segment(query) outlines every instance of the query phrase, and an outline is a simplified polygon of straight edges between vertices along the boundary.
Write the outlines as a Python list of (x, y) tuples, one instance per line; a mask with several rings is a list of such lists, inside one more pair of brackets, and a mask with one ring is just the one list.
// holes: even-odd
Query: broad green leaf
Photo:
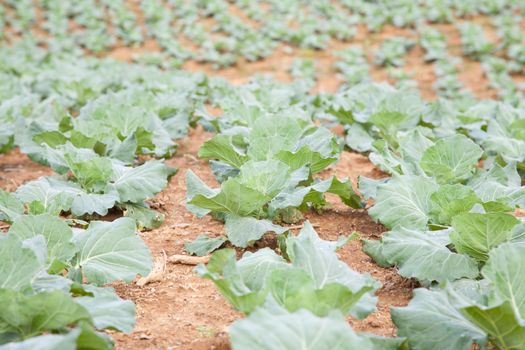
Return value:
[(316, 191), (323, 193), (332, 193), (340, 197), (341, 200), (347, 205), (353, 208), (362, 208), (363, 204), (359, 196), (353, 190), (351, 181), (347, 178), (340, 180), (333, 176), (333, 177), (315, 184), (311, 187)]
[(221, 237), (211, 238), (205, 235), (199, 235), (193, 242), (185, 243), (185, 250), (189, 253), (193, 255), (202, 256), (209, 254), (217, 249), (226, 241), (226, 237)]
[(430, 197), (438, 188), (437, 184), (431, 179), (419, 176), (409, 175), (393, 176), (390, 181), (377, 187), (377, 194), (375, 205), (369, 209), (369, 215), (389, 228), (402, 227), (413, 229), (425, 229), (429, 219), (429, 215), (432, 208)]
[(238, 310), (244, 313), (250, 313), (263, 303), (268, 292), (265, 286), (267, 276), (273, 269), (286, 266), (284, 260), (269, 249), (262, 249), (253, 254), (248, 253), (237, 263), (234, 249), (223, 249), (214, 253), (206, 266), (200, 264), (196, 269), (197, 273), (202, 277), (212, 280), (223, 296)]
[(113, 174), (112, 164), (110, 159), (97, 156), (92, 156), (92, 158), (87, 160), (77, 154), (73, 155), (66, 152), (64, 156), (71, 171), (82, 188), (89, 191), (93, 190), (98, 191), (104, 187)]
[(450, 243), (447, 232), (424, 232), (402, 228), (400, 228), (382, 235), (379, 255), (391, 265), (396, 265), (399, 270), (399, 274), (408, 278), (416, 278), (423, 281), (436, 281), (440, 282), (448, 280), (454, 280), (462, 278), (476, 278), (479, 274), (477, 262), (468, 256), (452, 252), (446, 247)]
[(161, 213), (149, 208), (146, 204), (133, 204), (127, 203), (122, 206), (124, 210), (124, 216), (129, 217), (135, 220), (137, 224), (138, 230), (149, 229), (154, 229), (160, 227), (164, 220), (164, 215)]
[(312, 151), (308, 146), (304, 146), (295, 152), (291, 151), (285, 150), (278, 152), (275, 156), (275, 158), (281, 161), (290, 167), (291, 171), (299, 169), (302, 167), (307, 166), (310, 168), (312, 174), (318, 173), (337, 161), (337, 157), (325, 157), (318, 152)]
[(420, 165), (427, 175), (435, 177), (439, 183), (457, 183), (465, 180), (472, 175), (479, 160), (483, 154), (483, 150), (471, 140), (465, 136), (459, 134), (448, 138), (439, 140), (425, 151), (420, 161)]
[(161, 161), (153, 160), (136, 167), (123, 167), (121, 166), (115, 167), (115, 175), (112, 179), (113, 185), (119, 194), (121, 202), (126, 202), (139, 203), (148, 198), (152, 197), (164, 189), (167, 185), (168, 172), (166, 167)]
[(398, 330), (398, 336), (402, 336), (407, 338), (411, 349), (420, 350), (433, 349), (470, 350), (473, 343), (483, 346), (486, 341), (486, 336), (484, 332), (468, 320), (452, 305), (443, 291), (431, 291), (424, 289), (415, 289), (414, 296), (407, 307), (395, 307), (391, 308), (392, 319)]
[(267, 278), (273, 271), (286, 268), (288, 265), (282, 257), (278, 255), (272, 250), (268, 248), (264, 248), (252, 253), (247, 251), (237, 263), (238, 268), (246, 284), (250, 289), (255, 290), (264, 289), (267, 284)]
[(87, 292), (93, 293), (93, 296), (84, 296), (75, 298), (74, 301), (84, 307), (92, 317), (94, 325), (99, 329), (112, 329), (127, 333), (132, 333), (135, 323), (135, 305), (130, 300), (122, 300), (115, 292), (113, 288), (103, 288), (87, 285), (83, 287)]
[(24, 290), (30, 287), (33, 279), (43, 268), (35, 252), (29, 248), (23, 247), (22, 243), (15, 235), (0, 235), (0, 288), (8, 288), (12, 290)]
[(17, 190), (16, 195), (20, 200), (29, 203), (36, 201), (42, 202), (42, 207), (46, 213), (53, 214), (57, 214), (61, 211), (71, 210), (72, 214), (79, 216), (96, 213), (102, 216), (106, 215), (109, 209), (114, 207), (119, 198), (118, 193), (113, 190), (103, 194), (93, 193), (89, 193), (84, 190), (76, 183), (57, 176), (45, 177), (28, 183)]
[[(71, 206), (71, 211), (73, 215), (78, 216), (82, 216), (86, 214), (91, 215), (95, 213), (99, 215), (103, 216), (107, 215), (109, 209), (113, 208), (118, 201), (119, 201), (119, 197), (117, 192), (113, 190), (103, 194), (89, 193), (81, 191), (77, 192), (73, 199)], [(64, 184), (64, 187), (68, 186), (68, 184)], [(74, 183), (69, 184), (74, 186)], [(69, 188), (74, 191), (74, 188)]]
[(392, 265), (382, 253), (383, 244), (382, 244), (381, 240), (363, 240), (363, 251), (373, 259), (376, 264), (380, 266), (385, 268), (392, 267)]
[(109, 157), (117, 159), (127, 164), (132, 164), (135, 159), (138, 145), (137, 137), (134, 134), (128, 137), (111, 149), (108, 155)]
[[(356, 294), (366, 287), (371, 287), (371, 292), (380, 287), (380, 284), (367, 275), (362, 275), (354, 271), (345, 263), (340, 261), (335, 251), (338, 246), (336, 242), (331, 242), (320, 239), (309, 223), (306, 222), (298, 237), (291, 236), (286, 239), (286, 251), (293, 266), (304, 270), (312, 279), (316, 289), (321, 289), (330, 284), (339, 284), (348, 288), (352, 293)], [(354, 317), (363, 318), (375, 310), (377, 298), (370, 293), (366, 293), (354, 306), (350, 311)]]
[(217, 195), (219, 191), (215, 189), (212, 189), (202, 182), (198, 176), (196, 175), (189, 169), (186, 173), (186, 205), (189, 211), (193, 212), (197, 217), (201, 218), (208, 214), (211, 210), (194, 205), (190, 203), (195, 196), (200, 195), (206, 198), (211, 198)]
[(332, 193), (338, 195), (345, 204), (354, 208), (361, 208), (363, 205), (360, 198), (353, 190), (350, 180), (346, 179), (340, 180), (334, 176), (325, 180), (316, 179), (310, 186), (302, 187), (290, 187), (282, 191), (274, 197), (270, 203), (270, 213), (273, 213), (277, 210), (292, 207), (302, 207), (299, 209), (303, 209), (309, 204), (313, 205), (317, 207), (321, 207), (327, 203), (324, 197), (324, 193)]
[(53, 148), (66, 143), (67, 141), (67, 137), (62, 134), (61, 132), (57, 131), (44, 131), (33, 136), (33, 141), (39, 144), (45, 143), (49, 146)]
[(376, 179), (368, 178), (364, 176), (358, 176), (358, 185), (359, 191), (365, 200), (369, 200), (371, 198), (377, 198), (377, 189), (379, 185), (384, 184), (388, 182), (389, 178)]
[(301, 138), (303, 131), (297, 120), (291, 117), (277, 116), (269, 116), (257, 119), (253, 126), (249, 137), (250, 143), (247, 154), (252, 160), (265, 160), (273, 158), (274, 155), (281, 151), (286, 150), (292, 151)]
[(137, 274), (147, 276), (151, 269), (152, 263), (150, 251), (144, 243), (137, 235), (135, 231), (135, 220), (128, 218), (121, 218), (112, 222), (92, 221), (86, 231), (77, 234), (73, 239), (79, 250), (75, 263), (77, 268), (81, 268), (84, 275), (90, 283), (101, 285), (117, 280), (122, 280), (129, 282), (135, 278)]
[(372, 334), (365, 334), (361, 333), (360, 335), (365, 337), (372, 342), (373, 346), (372, 350), (410, 350), (408, 342), (405, 338), (392, 338), (379, 336)]
[(272, 295), (280, 305), (284, 306), (288, 310), (293, 312), (302, 309), (306, 309), (318, 316), (327, 316), (334, 310), (340, 310), (343, 315), (347, 314), (363, 296), (366, 293), (372, 290), (373, 286), (365, 286), (355, 293), (351, 291), (348, 287), (338, 283), (334, 283), (328, 284), (321, 288), (317, 289), (314, 282), (307, 272), (299, 268), (278, 269), (271, 273), (268, 282)]
[(242, 184), (235, 178), (230, 178), (222, 184), (220, 192), (214, 195), (208, 196), (201, 194), (195, 195), (188, 203), (201, 208), (216, 212), (236, 214), (242, 216), (248, 216), (261, 211), (264, 204), (265, 204), (270, 200), (267, 196), (260, 192), (250, 188)]
[(8, 192), (4, 191), (0, 189), (0, 221), (6, 221), (11, 222), (24, 213), (24, 208), (22, 203), (12, 194)]
[(209, 163), (212, 171), (215, 177), (219, 183), (221, 183), (227, 180), (228, 178), (237, 176), (239, 173), (239, 169), (220, 161), (210, 160)]
[(253, 217), (243, 217), (232, 214), (227, 214), (225, 222), (225, 228), (229, 241), (236, 246), (245, 248), (252, 242), (259, 240), (264, 234), (270, 231), (280, 234), (284, 233), (287, 229), (278, 225), (274, 224), (269, 220), (252, 218)]
[(42, 271), (33, 278), (31, 285), (33, 289), (36, 293), (44, 292), (61, 291), (67, 294), (70, 290), (71, 285), (73, 281), (60, 275), (55, 275), (49, 274), (45, 271)]
[(114, 344), (111, 337), (105, 333), (95, 331), (92, 325), (86, 322), (81, 322), (80, 326), (81, 332), (77, 339), (77, 350), (110, 350), (114, 348)]
[[(393, 174), (412, 174), (412, 172), (407, 171), (408, 166), (404, 160), (402, 159), (400, 155), (396, 154), (390, 149), (389, 145), (384, 139), (379, 139), (374, 141), (372, 145), (372, 150), (368, 157), (371, 162), (382, 170), (388, 173)], [(417, 175), (420, 173), (416, 173), (412, 175)]]
[(25, 203), (30, 203), (37, 202), (42, 204), (43, 212), (54, 215), (58, 215), (62, 211), (68, 211), (71, 207), (75, 194), (80, 192), (81, 188), (73, 187), (73, 191), (64, 190), (62, 186), (58, 186), (53, 177), (43, 177), (37, 180), (29, 182), (21, 186), (16, 190), (15, 195), (18, 199)]
[(41, 235), (45, 238), (45, 242), (47, 249), (47, 266), (52, 268), (53, 264), (67, 264), (77, 251), (75, 245), (72, 241), (72, 231), (68, 225), (62, 220), (56, 217), (51, 216), (47, 214), (41, 215), (24, 215), (15, 220), (9, 230), (8, 234), (17, 236), (21, 240), (29, 239)]
[(381, 111), (370, 116), (369, 122), (375, 126), (385, 135), (391, 136), (396, 134), (398, 130), (412, 126), (415, 126), (414, 119), (413, 117), (405, 113), (398, 111), (388, 111), (384, 110), (386, 111)]
[(0, 345), (0, 350), (32, 350), (36, 349), (43, 350), (54, 350), (58, 349), (63, 350), (77, 350), (77, 338), (80, 332), (79, 330), (73, 330), (66, 335), (50, 334), (33, 337), (19, 342), (11, 342), (4, 345)]
[(464, 213), (469, 212), (476, 203), (480, 203), (481, 201), (470, 187), (458, 184), (454, 184), (452, 185), (443, 185), (435, 192), (430, 196), (432, 203), (431, 215), (433, 222), (439, 224), (450, 225), (454, 216)]
[(235, 148), (233, 144), (230, 136), (222, 135), (219, 134), (214, 136), (211, 140), (205, 142), (199, 150), (198, 156), (202, 158), (215, 159), (222, 161), (236, 168), (239, 168), (250, 158), (245, 155), (240, 154)]
[(429, 138), (432, 134), (428, 132), (422, 127), (417, 127), (417, 128), (410, 130), (399, 138), (399, 151), (402, 155), (405, 160), (409, 160), (410, 162), (415, 164), (420, 161), (421, 158), (427, 149), (435, 143)]
[(450, 238), (456, 249), (459, 253), (466, 254), (480, 261), (485, 261), (488, 257), (488, 252), (493, 248), (506, 241), (511, 239), (512, 235), (512, 230), (520, 221), (513, 216), (503, 213), (489, 213), (485, 214), (477, 213), (464, 213), (454, 217), (452, 221), (453, 232), (451, 233)]
[(243, 164), (240, 169), (240, 173), (237, 179), (240, 184), (265, 195), (269, 198), (272, 198), (285, 188), (290, 181), (290, 169), (287, 165), (280, 161), (271, 159), (273, 160), (261, 161), (249, 161)]
[(521, 320), (525, 320), (525, 282), (523, 278), (523, 272), (525, 268), (525, 245), (522, 243), (504, 243), (490, 251), (488, 260), (482, 270), (482, 273), (486, 280), (490, 281), (492, 286), (491, 300), (489, 301), (491, 305), (508, 301), (515, 315)]
[(355, 123), (349, 126), (347, 130), (347, 135), (345, 139), (347, 146), (356, 151), (361, 153), (370, 151), (372, 148), (372, 144), (374, 141), (374, 139), (364, 127), (361, 124)]
[(270, 298), (263, 307), (257, 308), (248, 318), (234, 322), (230, 329), (230, 335), (233, 349), (276, 350), (304, 349), (313, 350), (331, 349), (335, 350), (354, 349), (373, 349), (372, 342), (365, 337), (361, 337), (354, 332), (342, 316), (334, 313), (326, 317), (318, 317), (304, 309), (294, 312), (287, 311)]
[(4, 343), (7, 341), (14, 341), (41, 334), (46, 331), (59, 330), (68, 325), (81, 321), (86, 321), (91, 322), (91, 318), (88, 312), (81, 306), (73, 301), (71, 297), (58, 291), (27, 296), (11, 290), (2, 289), (0, 292), (0, 307), (3, 311), (0, 315), (0, 328), (3, 334), (0, 337), (0, 343)]
[(500, 305), (489, 307), (483, 307), (475, 305), (460, 309), (462, 313), (477, 326), (489, 335), (491, 339), (498, 348), (504, 350), (519, 350), (525, 348), (525, 323), (522, 318), (518, 318), (510, 301), (506, 301)]
[(324, 158), (328, 158), (336, 156), (340, 152), (340, 148), (338, 144), (337, 140), (335, 136), (331, 131), (324, 127), (320, 127), (311, 125), (307, 125), (305, 132), (299, 140), (295, 146), (294, 153), (299, 151), (303, 148), (306, 147), (312, 151), (320, 154)]

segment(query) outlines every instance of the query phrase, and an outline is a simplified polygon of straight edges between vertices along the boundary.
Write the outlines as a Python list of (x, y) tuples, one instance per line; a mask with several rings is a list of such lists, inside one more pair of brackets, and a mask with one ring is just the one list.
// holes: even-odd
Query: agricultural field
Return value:
[(211, 349), (257, 350), (334, 349), (386, 350), (473, 349), (525, 350), (525, 1), (521, 0), (263, 0), (5, 0), (0, 2), (0, 350)]

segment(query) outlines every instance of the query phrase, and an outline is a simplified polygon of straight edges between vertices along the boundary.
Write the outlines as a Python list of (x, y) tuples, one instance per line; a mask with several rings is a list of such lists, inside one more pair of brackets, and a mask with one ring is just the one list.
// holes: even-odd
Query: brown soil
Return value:
[[(137, 307), (137, 323), (133, 334), (113, 334), (118, 349), (228, 349), (227, 326), (240, 316), (220, 295), (212, 283), (196, 276), (191, 265), (168, 264), (162, 280), (140, 287), (134, 283), (126, 285), (120, 283), (115, 285), (120, 296), (134, 301)], [(224, 231), (223, 224), (208, 217), (199, 219), (185, 209), (185, 173), (189, 168), (210, 185), (217, 186), (207, 162), (197, 159), (198, 148), (212, 135), (199, 128), (190, 132), (189, 136), (179, 142), (180, 147), (175, 157), (166, 162), (179, 168), (179, 172), (172, 178), (168, 187), (150, 202), (166, 215), (165, 223), (158, 229), (143, 233), (143, 237), (155, 257), (176, 254), (184, 254), (184, 243), (192, 241), (200, 234), (215, 236), (221, 235)], [(272, 74), (276, 79), (287, 82), (291, 80), (288, 70), (294, 58), (311, 58), (315, 60), (319, 79), (315, 91), (335, 92), (341, 82), (336, 76), (333, 52), (354, 44), (361, 45), (372, 57), (372, 52), (387, 36), (400, 35), (415, 38), (413, 30), (388, 27), (378, 33), (367, 33), (365, 26), (359, 25), (357, 36), (349, 42), (344, 43), (332, 41), (325, 51), (303, 50), (282, 45), (267, 59), (257, 62), (239, 62), (236, 66), (218, 71), (212, 69), (210, 65), (187, 62), (182, 68), (193, 71), (203, 71), (211, 75), (224, 77), (236, 84), (244, 83), (257, 73)], [(363, 273), (368, 273), (384, 285), (377, 293), (379, 298), (378, 311), (362, 321), (348, 320), (356, 330), (391, 336), (395, 335), (395, 329), (390, 318), (389, 307), (406, 305), (416, 284), (399, 276), (394, 269), (386, 269), (378, 266), (362, 251), (360, 240), (353, 240), (340, 250), (340, 257), (352, 268)], [(322, 239), (337, 239), (338, 235), (359, 231), (361, 239), (378, 239), (385, 230), (381, 225), (373, 222), (364, 209), (358, 210), (350, 209), (330, 196), (332, 207), (322, 213), (309, 212), (304, 216), (318, 227), (318, 232)], [(11, 191), (26, 182), (51, 173), (49, 169), (33, 162), (17, 150), (0, 156), (0, 188)], [(340, 177), (350, 177), (355, 184), (358, 175), (377, 177), (383, 176), (365, 157), (357, 154), (345, 152), (335, 167), (323, 175), (334, 174)], [(435, 78), (432, 65), (423, 62), (421, 48), (417, 47), (409, 52), (404, 69), (413, 74), (425, 99), (434, 99), (435, 94), (431, 86)], [(460, 78), (475, 95), (482, 98), (494, 96), (477, 63), (464, 58), (464, 63), (461, 67)], [(149, 38), (142, 47), (134, 48), (117, 47), (106, 54), (116, 59), (130, 61), (134, 54), (159, 50), (158, 44)], [(450, 54), (460, 55), (459, 33), (453, 25), (445, 24), (436, 26), (448, 36)], [(370, 62), (373, 78), (378, 81), (388, 79), (385, 71), (376, 67)], [(484, 25), (489, 25), (487, 21), (479, 21)], [(133, 1), (133, 9), (138, 8)]]

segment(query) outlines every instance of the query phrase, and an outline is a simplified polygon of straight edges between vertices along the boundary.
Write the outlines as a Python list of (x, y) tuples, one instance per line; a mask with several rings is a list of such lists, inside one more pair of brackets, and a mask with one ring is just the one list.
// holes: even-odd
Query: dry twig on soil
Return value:
[(140, 278), (136, 283), (138, 286), (142, 287), (149, 283), (154, 282), (161, 281), (164, 274), (166, 270), (167, 256), (163, 249), (161, 256), (155, 260), (153, 268), (149, 275), (145, 277)]
[(171, 263), (175, 263), (189, 265), (197, 265), (201, 263), (206, 263), (210, 260), (210, 256), (204, 256), (200, 257), (196, 256), (181, 255), (177, 254), (169, 257), (168, 260)]

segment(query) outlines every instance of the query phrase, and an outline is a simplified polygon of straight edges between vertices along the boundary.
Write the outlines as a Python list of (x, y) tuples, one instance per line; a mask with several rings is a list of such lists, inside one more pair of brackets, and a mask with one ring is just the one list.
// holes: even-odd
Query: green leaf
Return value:
[(417, 350), (434, 349), (469, 350), (474, 342), (483, 347), (486, 341), (486, 337), (484, 332), (476, 326), (471, 323), (452, 305), (443, 291), (431, 291), (424, 289), (415, 289), (414, 296), (407, 307), (391, 307), (392, 320), (398, 329), (398, 336), (402, 336), (407, 338), (411, 349)]
[(455, 183), (463, 181), (469, 178), (474, 171), (479, 160), (483, 154), (483, 150), (471, 140), (465, 136), (459, 134), (448, 138), (439, 140), (425, 151), (420, 161), (421, 168), (425, 171), (428, 176), (434, 176), (439, 183)]
[(452, 226), (454, 230), (449, 237), (459, 253), (466, 254), (480, 261), (485, 261), (488, 257), (488, 252), (493, 248), (506, 241), (511, 239), (512, 235), (512, 230), (520, 221), (513, 216), (503, 213), (489, 213), (485, 214), (475, 213), (464, 213), (454, 217), (452, 221)]
[(135, 220), (139, 230), (148, 229), (154, 229), (160, 227), (164, 220), (164, 215), (148, 207), (144, 204), (129, 204), (127, 203), (122, 206), (124, 210), (124, 216), (129, 217)]
[(461, 309), (462, 313), (481, 329), (489, 335), (491, 339), (498, 348), (504, 350), (519, 350), (525, 348), (525, 325), (522, 319), (518, 319), (515, 313), (510, 301), (505, 301), (503, 304), (491, 307), (483, 307), (476, 305), (469, 306)]
[(373, 343), (373, 350), (410, 350), (408, 342), (405, 338), (391, 338), (379, 336), (372, 334), (361, 334), (361, 336), (364, 336)]
[(246, 253), (237, 264), (235, 251), (232, 249), (223, 249), (214, 253), (206, 266), (200, 264), (196, 269), (197, 273), (202, 277), (212, 280), (223, 296), (238, 310), (244, 313), (250, 313), (263, 303), (268, 292), (266, 287), (266, 280), (269, 273), (276, 268), (286, 267), (286, 264), (282, 258), (269, 249), (265, 248), (260, 250), (255, 253)]
[(378, 186), (387, 182), (388, 182), (389, 178), (376, 179), (368, 178), (364, 176), (358, 176), (358, 185), (359, 191), (365, 200), (369, 200), (371, 198), (377, 198), (377, 190)]
[(73, 330), (65, 335), (50, 334), (33, 337), (23, 341), (17, 342), (11, 342), (4, 345), (0, 345), (0, 350), (31, 350), (35, 349), (44, 350), (54, 350), (58, 349), (63, 350), (77, 350), (77, 338), (80, 332), (79, 330)]
[(70, 130), (70, 141), (75, 147), (80, 148), (84, 148), (93, 149), (97, 154), (101, 155), (105, 155), (106, 151), (106, 145), (98, 141), (94, 138), (91, 138), (76, 130)]
[(284, 306), (288, 310), (293, 312), (302, 309), (306, 309), (318, 316), (327, 316), (334, 310), (340, 310), (343, 315), (348, 314), (351, 309), (357, 304), (364, 294), (372, 290), (373, 286), (365, 286), (355, 293), (348, 289), (348, 287), (338, 283), (328, 284), (321, 288), (317, 289), (313, 280), (304, 270), (297, 268), (287, 268), (289, 269), (276, 270), (271, 273), (268, 282), (272, 295), (280, 305)]
[(278, 194), (282, 190), (286, 187), (291, 185), (295, 185), (297, 181), (293, 177), (288, 166), (280, 161), (276, 160), (268, 160), (266, 161), (247, 161), (240, 169), (240, 173), (237, 179), (242, 184), (271, 198)]
[(448, 236), (448, 232), (423, 232), (403, 228), (399, 228), (395, 230), (382, 235), (380, 250), (380, 256), (391, 265), (396, 265), (401, 276), (409, 278), (416, 278), (423, 281), (436, 281), (440, 282), (448, 280), (454, 280), (462, 278), (476, 278), (479, 274), (477, 262), (468, 256), (452, 252), (447, 247), (450, 243)]
[(88, 312), (81, 306), (73, 301), (71, 297), (58, 291), (27, 296), (11, 290), (2, 289), (0, 292), (0, 307), (3, 311), (0, 315), (0, 328), (4, 332), (0, 338), (0, 342), (19, 340), (41, 334), (46, 331), (60, 330), (64, 327), (83, 320), (91, 323), (91, 318)]
[(77, 339), (77, 350), (110, 350), (114, 348), (113, 342), (110, 336), (104, 333), (97, 332), (94, 330), (92, 325), (86, 322), (81, 322), (80, 328), (82, 330)]
[(379, 240), (363, 240), (363, 251), (373, 259), (375, 263), (384, 268), (392, 267), (392, 265), (382, 253), (383, 243)]
[(24, 214), (24, 209), (23, 205), (14, 195), (10, 193), (0, 189), (0, 220), (10, 222), (14, 221), (19, 216)]
[(67, 142), (67, 137), (66, 137), (59, 131), (44, 131), (33, 136), (33, 141), (39, 144), (45, 143), (49, 146), (54, 148)]
[(472, 188), (458, 184), (454, 184), (452, 185), (443, 185), (435, 192), (431, 194), (432, 207), (430, 215), (431, 215), (433, 222), (445, 225), (450, 225), (454, 216), (464, 213), (469, 212), (476, 203), (481, 203), (481, 200), (477, 196)]
[(279, 152), (275, 155), (275, 159), (277, 159), (289, 166), (292, 171), (299, 169), (305, 166), (308, 166), (312, 174), (318, 173), (337, 161), (337, 157), (325, 157), (318, 152), (313, 151), (307, 146), (303, 146), (298, 150), (294, 152), (293, 151), (283, 150)]
[(229, 213), (236, 214), (242, 216), (248, 216), (261, 211), (264, 204), (265, 204), (270, 200), (267, 196), (258, 191), (241, 184), (237, 178), (230, 178), (222, 184), (221, 189), (219, 193), (208, 197), (208, 196), (200, 194), (195, 195), (188, 203), (201, 208), (216, 212)]
[(270, 231), (280, 234), (284, 233), (287, 229), (278, 225), (273, 224), (270, 220), (261, 220), (250, 217), (243, 217), (232, 214), (227, 214), (225, 222), (225, 229), (229, 240), (234, 246), (245, 248), (252, 242), (259, 240), (264, 234)]
[(304, 309), (294, 312), (289, 312), (270, 298), (263, 307), (259, 308), (246, 319), (235, 321), (229, 330), (233, 349), (276, 350), (301, 349), (315, 350), (332, 349), (374, 349), (371, 341), (356, 334), (341, 315), (335, 313), (325, 317), (318, 317)]
[(94, 190), (96, 191), (105, 186), (113, 174), (113, 167), (110, 159), (97, 156), (92, 156), (92, 158), (87, 160), (80, 156), (80, 154), (73, 155), (66, 152), (64, 156), (71, 171), (82, 188), (86, 190)]
[(41, 204), (44, 212), (53, 215), (57, 215), (64, 211), (68, 211), (71, 207), (75, 194), (81, 191), (81, 188), (73, 187), (74, 191), (64, 189), (60, 184), (67, 184), (67, 182), (62, 182), (56, 183), (53, 177), (43, 177), (37, 180), (29, 182), (21, 186), (16, 190), (15, 195), (18, 199), (25, 203), (32, 203), (36, 202)]
[(209, 163), (212, 171), (215, 177), (219, 183), (221, 183), (227, 180), (228, 178), (237, 176), (239, 173), (239, 169), (238, 169), (220, 161), (210, 160)]
[(16, 196), (25, 202), (30, 203), (36, 200), (42, 203), (46, 213), (58, 215), (61, 211), (71, 211), (73, 215), (79, 216), (96, 213), (102, 216), (106, 215), (109, 209), (114, 207), (119, 198), (118, 193), (114, 190), (110, 190), (106, 193), (88, 193), (76, 183), (57, 176), (45, 177), (28, 183), (17, 190)]
[(15, 235), (0, 235), (0, 288), (8, 288), (12, 290), (24, 290), (30, 286), (33, 279), (43, 268), (35, 252), (31, 249), (23, 246), (21, 241)]
[(117, 144), (114, 148), (112, 148), (108, 155), (109, 157), (117, 159), (127, 164), (131, 164), (135, 159), (137, 151), (138, 143), (137, 138), (134, 134), (127, 137), (121, 142)]
[[(111, 191), (107, 193), (103, 194), (87, 193), (79, 190), (76, 194), (71, 205), (71, 211), (73, 215), (78, 216), (82, 216), (86, 214), (91, 215), (95, 213), (103, 216), (107, 215), (109, 209), (113, 208), (119, 199), (117, 191)], [(76, 190), (72, 187), (68, 188), (73, 191)], [(64, 187), (69, 185), (68, 184), (64, 184)], [(74, 185), (74, 183), (70, 183), (70, 185)]]
[(194, 205), (190, 203), (196, 195), (200, 195), (206, 198), (211, 198), (217, 195), (219, 191), (208, 187), (205, 183), (201, 181), (199, 177), (192, 172), (189, 168), (186, 173), (186, 203), (188, 210), (195, 214), (197, 217), (201, 218), (208, 214), (211, 210)]
[(115, 167), (115, 175), (112, 179), (113, 185), (119, 194), (121, 202), (128, 202), (137, 203), (141, 202), (145, 199), (152, 197), (164, 189), (167, 185), (168, 172), (165, 165), (161, 161), (153, 160), (136, 167)]
[(489, 258), (483, 268), (482, 273), (486, 280), (490, 281), (492, 286), (491, 301), (492, 304), (508, 301), (515, 315), (525, 321), (525, 281), (523, 278), (523, 269), (525, 266), (525, 244), (521, 243), (505, 243), (489, 251)]
[(347, 135), (345, 139), (346, 145), (357, 152), (363, 153), (371, 150), (374, 139), (362, 125), (357, 123), (354, 123), (349, 126), (347, 130)]
[[(362, 208), (363, 204), (359, 196), (353, 190), (351, 181), (347, 178), (342, 180), (338, 180), (335, 176), (327, 180), (321, 182), (312, 186), (313, 189), (317, 191), (322, 192), (332, 193), (340, 197), (343, 202), (347, 205), (353, 208)], [(325, 190), (324, 189), (325, 183), (329, 183), (329, 187)]]
[(152, 263), (150, 251), (144, 243), (135, 233), (135, 220), (128, 218), (121, 218), (112, 222), (92, 221), (86, 231), (75, 235), (74, 240), (79, 250), (76, 260), (76, 267), (81, 268), (84, 275), (90, 283), (101, 285), (117, 280), (122, 280), (129, 282), (135, 278), (138, 273), (146, 277), (151, 269)]
[(205, 142), (199, 150), (198, 155), (200, 158), (215, 159), (220, 160), (236, 168), (239, 168), (250, 158), (245, 155), (240, 154), (235, 148), (232, 141), (231, 136), (221, 135), (215, 135), (212, 139)]
[(95, 326), (99, 329), (112, 329), (127, 333), (132, 333), (135, 323), (135, 305), (130, 300), (122, 300), (115, 292), (113, 288), (99, 288), (94, 286), (86, 285), (82, 287), (88, 292), (93, 294), (93, 296), (85, 296), (74, 298), (75, 302), (81, 305), (88, 311), (92, 318)]
[(34, 291), (38, 293), (42, 292), (61, 291), (65, 293), (69, 293), (72, 282), (71, 280), (60, 275), (51, 275), (44, 271), (42, 271), (33, 278), (32, 283), (32, 287)]
[(345, 286), (351, 293), (358, 294), (364, 288), (371, 287), (371, 292), (364, 295), (354, 306), (350, 311), (353, 316), (362, 319), (375, 310), (377, 298), (371, 293), (379, 288), (380, 284), (367, 275), (362, 275), (354, 271), (345, 263), (340, 261), (335, 251), (339, 247), (337, 242), (325, 241), (319, 238), (317, 234), (309, 222), (305, 222), (304, 226), (300, 233), (297, 237), (291, 236), (286, 239), (286, 252), (293, 266), (304, 270), (312, 279), (316, 289), (321, 289), (330, 284), (339, 284)]
[(405, 113), (398, 111), (388, 111), (380, 111), (370, 116), (369, 122), (373, 124), (385, 135), (395, 135), (399, 129), (410, 127), (408, 126), (411, 125), (415, 126), (414, 119), (413, 117)]
[(185, 243), (185, 248), (188, 253), (199, 256), (204, 256), (209, 254), (217, 249), (226, 241), (226, 237), (221, 237), (211, 238), (205, 235), (199, 235), (195, 241), (189, 243)]
[(249, 136), (250, 144), (248, 148), (247, 155), (254, 160), (263, 160), (272, 159), (274, 155), (284, 150), (292, 151), (301, 138), (303, 131), (296, 118), (287, 117), (279, 115), (274, 116), (267, 116), (257, 119), (253, 126)]
[(376, 201), (375, 205), (369, 209), (369, 215), (389, 228), (402, 227), (413, 229), (425, 229), (427, 225), (432, 204), (430, 200), (431, 194), (435, 192), (438, 188), (437, 184), (431, 179), (419, 176), (411, 175), (402, 175), (392, 177), (390, 181), (384, 184), (378, 184)]
[(410, 169), (416, 167), (406, 159), (403, 159), (399, 154), (395, 153), (390, 149), (389, 145), (384, 139), (379, 139), (374, 141), (372, 145), (372, 151), (369, 155), (369, 160), (375, 165), (385, 172), (392, 174), (414, 174), (412, 175), (420, 174), (420, 172), (415, 172)]
[[(57, 217), (54, 217), (47, 214), (33, 216), (29, 215), (21, 216), (15, 220), (9, 230), (8, 234), (17, 236), (21, 240), (29, 239), (41, 235), (45, 238), (45, 242), (47, 247), (47, 263), (48, 269), (57, 263), (66, 265), (76, 252), (76, 248), (74, 243), (72, 243), (72, 231), (68, 225), (62, 220)], [(53, 272), (60, 272), (58, 271), (50, 271)]]

